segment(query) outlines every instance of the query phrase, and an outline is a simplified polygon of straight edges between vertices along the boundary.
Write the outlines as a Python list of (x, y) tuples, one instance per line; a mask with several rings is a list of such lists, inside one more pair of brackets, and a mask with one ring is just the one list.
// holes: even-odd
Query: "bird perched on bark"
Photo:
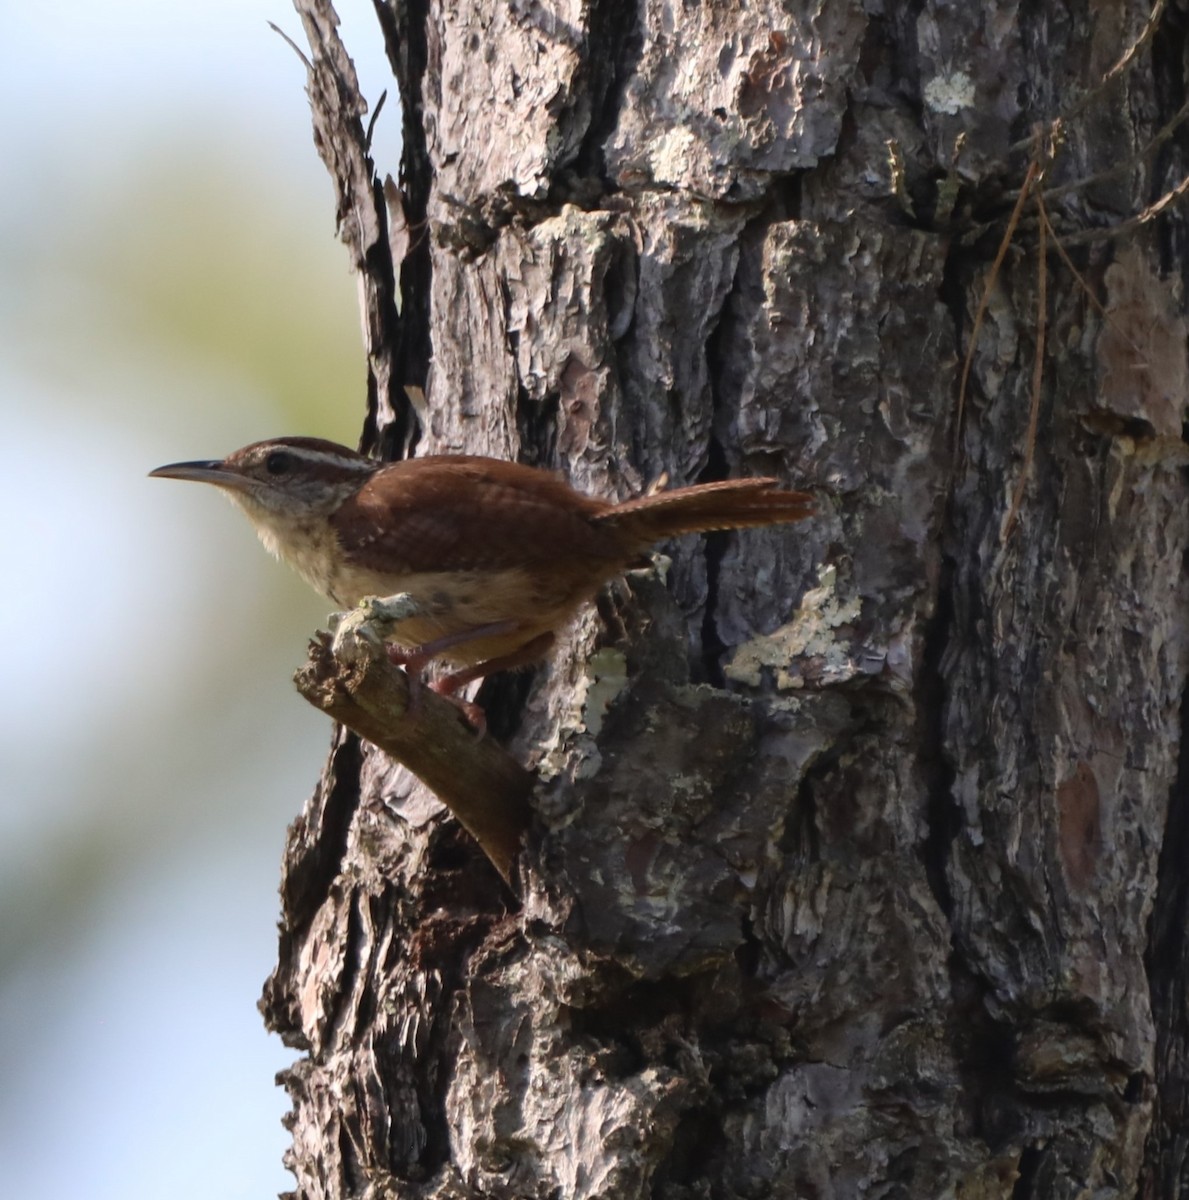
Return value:
[[(220, 460), (173, 463), (152, 471), (151, 476), (207, 482), (223, 490), (249, 517), (265, 546), (337, 605), (354, 609), (365, 597), (409, 595), (412, 614), (387, 628), (390, 658), (406, 667), (412, 684), (429, 664), (444, 663), (449, 671), (430, 685), (444, 696), (492, 672), (528, 665), (546, 656), (558, 633), (603, 584), (633, 567), (654, 544), (681, 534), (800, 521), (815, 511), (810, 494), (782, 489), (773, 477), (731, 480), (660, 491), (619, 503), (580, 493), (551, 471), (479, 456), (444, 455), (383, 464), (330, 441), (289, 436), (249, 445)], [(461, 704), (474, 721), (483, 720), (475, 705)]]

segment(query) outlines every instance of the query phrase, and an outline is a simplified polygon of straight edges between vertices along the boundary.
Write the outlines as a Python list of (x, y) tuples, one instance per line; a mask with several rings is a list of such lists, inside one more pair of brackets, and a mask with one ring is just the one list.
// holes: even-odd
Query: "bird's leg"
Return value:
[(514, 669), (535, 662), (546, 654), (555, 641), (554, 633), (546, 632), (533, 638), (517, 649), (507, 654), (453, 672), (430, 683), (430, 688), (442, 696), (451, 696), (460, 688), (473, 681), (501, 671)]
[(480, 734), (486, 731), (486, 715), (481, 707), (456, 695), (458, 689), (473, 681), (501, 671), (514, 669), (535, 662), (546, 654), (555, 641), (554, 633), (546, 632), (531, 639), (515, 651), (471, 666), (449, 674), (431, 682), (430, 689), (457, 704)]
[(468, 642), (514, 633), (521, 624), (513, 619), (474, 627), (442, 636), (417, 646), (404, 646), (390, 642), (387, 646), (387, 653), (391, 662), (405, 668), (407, 672), (420, 671), (445, 651)]
[[(491, 623), (439, 637), (423, 644), (411, 647), (388, 643), (386, 649), (389, 660), (395, 665), (403, 667), (409, 682), (409, 704), (414, 710), (419, 703), (423, 684), (422, 673), (431, 662), (445, 651), (467, 642), (514, 633), (520, 625), (516, 620)], [(482, 732), (486, 723), (478, 706), (451, 696), (456, 687), (443, 691), (435, 685), (434, 690), (452, 699), (472, 724)], [(477, 712), (480, 720), (474, 720)]]
[[(551, 632), (545, 632), (532, 638), (513, 652), (460, 669), (429, 683), (431, 690), (454, 703), (463, 713), (470, 724), (481, 734), (486, 730), (486, 717), (479, 705), (455, 695), (459, 689), (469, 683), (499, 671), (513, 669), (536, 661), (547, 653), (555, 639)], [(419, 704), (423, 682), (421, 672), (444, 651), (466, 642), (515, 632), (518, 622), (506, 621), (491, 624), (445, 636), (416, 647), (404, 647), (388, 644), (388, 655), (391, 661), (404, 668), (409, 680), (410, 708)]]

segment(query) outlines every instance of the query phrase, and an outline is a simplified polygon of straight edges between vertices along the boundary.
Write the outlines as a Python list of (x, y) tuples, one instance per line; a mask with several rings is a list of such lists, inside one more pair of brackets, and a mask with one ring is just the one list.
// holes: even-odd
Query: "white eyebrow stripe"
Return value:
[(280, 452), (288, 454), (296, 459), (307, 463), (328, 465), (340, 470), (363, 474), (370, 474), (383, 464), (369, 459), (349, 458), (330, 452), (281, 444), (271, 446), (261, 447), (254, 461), (262, 464), (271, 454)]

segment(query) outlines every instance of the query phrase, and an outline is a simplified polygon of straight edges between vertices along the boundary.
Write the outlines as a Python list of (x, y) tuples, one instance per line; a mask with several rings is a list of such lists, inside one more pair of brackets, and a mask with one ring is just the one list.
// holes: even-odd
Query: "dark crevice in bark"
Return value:
[(706, 342), (707, 382), (711, 397), (712, 415), (706, 449), (706, 463), (696, 478), (697, 483), (717, 482), (729, 478), (730, 468), (724, 446), (714, 430), (723, 411), (719, 382), (722, 375), (723, 345), (734, 345), (727, 312), (729, 292), (717, 323)]
[(425, 216), (432, 177), (423, 122), (422, 82), (427, 64), (426, 32), (429, 4), (424, 0), (373, 0), (373, 5), (384, 37), (386, 54), (399, 87), (402, 116), (402, 146), (401, 183), (414, 220), (420, 220)]
[[(545, 467), (554, 471), (562, 466), (558, 459), (558, 433), (561, 391), (549, 391), (538, 401), (530, 396), (518, 371), (515, 410), (519, 447), (518, 460), (529, 465)], [(513, 298), (506, 280), (500, 280), (503, 305), (503, 324), (509, 362), (515, 364), (520, 362), (520, 331), (514, 327), (512, 319)]]
[[(392, 264), (401, 305), (399, 317), (395, 317), (393, 359), (397, 384), (424, 388), (432, 355), (430, 302), (432, 273), (429, 237), (426, 222), (432, 175), (423, 122), (422, 82), (427, 64), (426, 29), (429, 8), (425, 0), (372, 0), (383, 34), (387, 56), (398, 84), (402, 117), (401, 197), (410, 236), (408, 251), (401, 262)], [(395, 406), (400, 417), (394, 425), (380, 432), (379, 450), (386, 460), (410, 453), (418, 440), (417, 419), (410, 403)], [(374, 420), (375, 408), (369, 406), (369, 414)], [(386, 211), (380, 195), (381, 211)], [(382, 193), (381, 181), (375, 187)]]
[(1024, 1113), (1014, 1076), (1015, 1040), (1012, 1028), (989, 1015), (985, 1000), (988, 990), (985, 982), (972, 975), (955, 953), (950, 955), (949, 970), (954, 1007), (949, 1027), (951, 1041), (960, 1076), (964, 1108), (969, 1114), (971, 1133), (985, 1141), (993, 1152), (999, 1153), (1018, 1141), (1024, 1132)]
[(519, 461), (557, 471), (562, 466), (558, 457), (558, 421), (562, 395), (558, 392), (551, 392), (538, 401), (532, 400), (521, 386), (518, 394), (516, 408), (516, 422), (521, 448)]
[(1030, 1200), (1043, 1194), (1037, 1191), (1039, 1173), (1044, 1156), (1043, 1151), (1034, 1145), (1025, 1147), (1020, 1156), (1017, 1171), (1017, 1179), (1012, 1191), (1012, 1200)]
[(945, 709), (947, 696), (942, 662), (953, 632), (954, 616), (954, 571), (952, 562), (943, 559), (933, 614), (925, 624), (921, 667), (916, 686), (916, 700), (918, 743), (918, 763), (927, 793), (926, 813), (927, 831), (922, 848), (926, 877), (935, 900), (947, 919), (953, 912), (953, 899), (946, 873), (951, 846), (961, 827), (961, 814), (953, 796), (955, 773), (945, 749)]
[(356, 1195), (361, 1189), (363, 1174), (349, 1131), (348, 1125), (344, 1122), (338, 1126), (338, 1145), (340, 1160), (341, 1182), (345, 1195)]
[[(365, 893), (354, 893), (348, 908), (346, 932), (342, 970), (337, 979), (332, 1004), (328, 1008), (329, 1024), (336, 1029), (339, 1025), (343, 1007), (351, 998), (356, 988), (357, 981), (366, 968), (366, 962), (369, 951), (369, 939), (365, 934), (360, 909), (361, 904), (370, 904), (370, 899)], [(356, 1014), (356, 1020), (361, 1024), (367, 1022), (367, 1014), (361, 1011)], [(354, 1030), (345, 1030), (346, 1035), (349, 1039)]]
[(393, 440), (403, 440), (415, 427), (417, 419), (402, 387), (407, 378), (396, 362), (404, 326), (397, 309), (396, 276), (389, 234), (390, 217), (382, 183), (377, 177), (370, 150), (370, 140), (361, 119), (366, 106), (359, 94), (353, 65), (339, 35), (337, 17), (329, 0), (295, 0), (311, 48), (311, 57), (302, 56), (308, 69), (307, 88), (313, 121), (314, 143), (332, 177), (336, 195), (336, 213), (340, 237), (348, 247), (360, 277), (364, 340), (370, 364), (367, 376), (367, 416), (359, 445), (365, 453), (377, 449), (379, 412), (390, 414)]
[[(558, 460), (558, 419), (561, 401), (560, 392), (549, 392), (539, 401), (532, 399), (518, 376), (515, 410), (519, 449), (518, 460), (527, 464), (555, 470), (561, 465)], [(530, 668), (488, 676), (481, 685), (475, 699), (487, 716), (487, 735), (503, 746), (516, 736), (535, 676)], [(501, 280), (508, 359), (513, 363), (519, 363), (520, 334), (507, 319), (513, 303), (506, 281)]]
[[(1189, 53), (1189, 15), (1181, 5), (1165, 5), (1158, 26), (1148, 44), (1148, 52), (1151, 56), (1153, 80), (1157, 97), (1160, 102), (1160, 110), (1155, 119), (1156, 125), (1163, 125), (1179, 111), (1186, 97), (1186, 58)], [(1157, 164), (1166, 159), (1174, 146), (1189, 151), (1189, 131), (1183, 123), (1157, 152)], [(1177, 178), (1169, 178), (1162, 182), (1157, 170), (1150, 199), (1155, 201), (1165, 188), (1178, 182)], [(1168, 225), (1177, 225), (1181, 222), (1161, 222)]]
[(636, 67), (643, 48), (642, 17), (637, 0), (599, 0), (591, 5), (584, 66), (586, 78), (580, 76), (574, 83), (575, 94), (587, 94), (590, 105), (589, 122), (576, 156), (573, 169), (581, 184), (597, 181), (601, 195), (618, 191), (614, 181), (607, 177), (604, 158), (604, 145), (617, 126), (625, 89)]
[(663, 1029), (672, 1022), (674, 1014), (687, 1012), (691, 1007), (698, 982), (696, 978), (681, 980), (669, 978), (652, 981), (626, 982), (598, 1006), (566, 1008), (570, 1030), (576, 1037), (588, 1038), (599, 1045), (602, 1052), (612, 1056), (600, 1065), (607, 1076), (626, 1078), (655, 1063), (655, 1048), (646, 1049), (641, 1041), (641, 1034), (652, 1029)]
[[(384, 429), (378, 429), (379, 399), (375, 373), (369, 370), (367, 382), (366, 418), (358, 449), (363, 453), (378, 451), (384, 460), (405, 456), (418, 439), (419, 421), (415, 411), (402, 388), (411, 378), (403, 368), (407, 357), (410, 328), (394, 304), (385, 306), (383, 317), (384, 334), (381, 345), (390, 344), (394, 347), (393, 362), (402, 385), (398, 393), (389, 397), (396, 418)], [(387, 212), (381, 181), (375, 180), (374, 187), (377, 210), (384, 216), (384, 245), (375, 245), (365, 254), (362, 274), (375, 278), (384, 277), (390, 297), (398, 294), (397, 276), (401, 266), (392, 262), (387, 227), (392, 215)], [(424, 372), (418, 386), (424, 383)]]
[(764, 947), (760, 939), (756, 936), (754, 923), (749, 914), (743, 913), (741, 924), (741, 941), (734, 954), (735, 961), (740, 973), (746, 980), (753, 981), (757, 975), (763, 956)]
[[(951, 248), (944, 261), (938, 298), (949, 313), (953, 326), (954, 345), (960, 361), (967, 351), (966, 339), (969, 334), (966, 300), (966, 285), (974, 252), (972, 247), (960, 253)], [(958, 391), (960, 371), (954, 371), (954, 416), (956, 420), (958, 406)], [(951, 492), (956, 483), (956, 476), (951, 482)], [(966, 406), (970, 403), (969, 391), (966, 397)], [(945, 526), (952, 525), (948, 519)]]
[[(425, 906), (408, 924), (418, 929), (407, 951), (424, 978), (436, 982), (423, 1010), (430, 1019), (428, 1036), (417, 1049), (415, 1061), (408, 1060), (409, 1051), (402, 1038), (393, 1042), (396, 1053), (407, 1066), (417, 1098), (417, 1109), (424, 1140), (417, 1162), (417, 1173), (431, 1175), (451, 1162), (450, 1126), (446, 1108), (451, 1069), (457, 1058), (460, 1036), (456, 1014), (458, 995), (477, 985), (481, 988), (482, 971), (474, 967), (475, 954), (500, 935), (498, 927), (505, 914), (501, 911), (482, 911), (461, 917), (458, 906), (449, 917), (441, 907), (431, 911)], [(511, 944), (522, 947), (524, 942), (516, 936)]]
[(715, 617), (719, 592), (722, 564), (729, 542), (729, 534), (722, 532), (711, 532), (706, 535), (704, 551), (706, 567), (707, 601), (703, 615), (700, 634), (701, 648), (700, 670), (695, 669), (690, 672), (694, 682), (705, 682), (716, 688), (727, 688), (727, 683), (722, 660), (728, 648), (719, 635)]
[[(1189, 15), (1174, 5), (1167, 5), (1150, 47), (1155, 88), (1160, 105), (1159, 124), (1170, 119), (1184, 104), (1186, 97), (1186, 58), (1189, 53)], [(1178, 184), (1185, 175), (1189, 161), (1189, 124), (1183, 122), (1157, 151), (1152, 168), (1152, 184), (1148, 199), (1150, 203)], [(1189, 226), (1182, 220), (1160, 220), (1154, 231), (1160, 255), (1161, 274), (1179, 273), (1184, 288), (1189, 291)]]
[(1038, 122), (1052, 122), (1077, 98), (1069, 89), (1075, 69), (1051, 70), (1052, 63), (1064, 64), (1070, 47), (1070, 29), (1068, 16), (1060, 11), (1063, 6), (1025, 3), (1018, 7), (1018, 23), (1014, 37), (1016, 53), (1026, 66), (1018, 91), (1019, 104), (1012, 133), (1015, 140), (1023, 140), (1029, 137)]
[(456, 914), (481, 914), (484, 919), (499, 919), (519, 905), (494, 867), (469, 834), (454, 820), (445, 820), (433, 832), (427, 851), (425, 885), (418, 904), (426, 913), (433, 914), (439, 910)]
[[(473, 840), (468, 840), (453, 822), (443, 822), (442, 826), (431, 835), (427, 851), (427, 886), (432, 886), (438, 879), (440, 874), (447, 874), (472, 865), (480, 856), (472, 852)], [(448, 900), (448, 896), (441, 899)]]
[(842, 749), (836, 747), (822, 754), (802, 771), (798, 784), (794, 802), (790, 808), (783, 830), (777, 844), (783, 854), (794, 857), (799, 865), (818, 862), (821, 858), (821, 843), (817, 807), (817, 790), (819, 783), (828, 783), (835, 778)]
[(431, 1031), (421, 1060), (410, 1065), (417, 1101), (418, 1112), (424, 1143), (417, 1161), (418, 1171), (431, 1175), (451, 1161), (450, 1130), (446, 1109), (446, 1093), (450, 1067), (455, 1056), (455, 1035), (450, 1026), (449, 1016), (454, 1006), (454, 987), (444, 988), (429, 1011), (432, 1015)]
[(1181, 698), (1181, 724), (1177, 775), (1169, 795), (1169, 806), (1158, 868), (1157, 893), (1150, 920), (1145, 960), (1156, 1032), (1154, 1117), (1146, 1154), (1148, 1195), (1175, 1196), (1189, 1188), (1189, 1036), (1184, 1014), (1189, 1010), (1189, 877), (1185, 865), (1189, 860), (1189, 686)]
[[(660, 1164), (651, 1181), (650, 1196), (655, 1200), (668, 1200), (675, 1195), (717, 1194), (703, 1191), (706, 1180), (720, 1180), (723, 1174), (722, 1159), (727, 1146), (721, 1113), (705, 1108), (695, 1108), (683, 1115), (674, 1132), (669, 1157)], [(687, 1192), (688, 1185), (699, 1185), (699, 1192)]]
[(885, 76), (891, 85), (891, 94), (902, 100), (920, 121), (926, 108), (921, 91), (920, 36), (919, 18), (928, 7), (927, 0), (908, 0), (887, 9), (883, 20), (869, 22), (865, 33), (864, 50), (861, 60), (869, 87)]
[[(735, 411), (738, 402), (730, 376), (731, 358), (740, 353), (739, 322), (731, 304), (737, 289), (744, 260), (742, 247), (735, 264), (733, 279), (723, 298), (714, 326), (705, 342), (707, 382), (711, 400), (711, 418), (706, 449), (706, 463), (695, 482), (702, 483), (715, 482), (729, 478), (731, 468), (724, 444), (717, 432), (723, 413)], [(701, 630), (701, 654), (700, 671), (694, 670), (694, 682), (706, 682), (717, 688), (726, 688), (722, 659), (728, 648), (719, 635), (716, 618), (722, 562), (729, 543), (727, 533), (713, 532), (705, 536), (707, 597)], [(751, 230), (749, 226), (741, 234), (741, 247), (749, 244)]]
[[(926, 791), (926, 835), (921, 848), (927, 883), (942, 913), (950, 920), (955, 907), (947, 873), (952, 847), (962, 827), (962, 814), (953, 794), (955, 767), (947, 751), (945, 722), (948, 692), (945, 674), (945, 654), (955, 638), (961, 643), (968, 642), (967, 630), (958, 628), (958, 589), (963, 585), (953, 556), (942, 550), (933, 612), (925, 623), (921, 667), (916, 683), (916, 716), (918, 739), (918, 764)], [(945, 261), (939, 296), (952, 318), (954, 343), (961, 354), (966, 323), (965, 260), (954, 252)], [(951, 490), (940, 517), (938, 545), (961, 544), (962, 538), (956, 530), (956, 504)], [(964, 970), (957, 962), (955, 949), (950, 968)]]
[(764, 226), (781, 222), (799, 220), (802, 214), (803, 204), (803, 181), (806, 173), (801, 170), (773, 178), (771, 191), (772, 203), (771, 211), (763, 223)]
[[(339, 744), (334, 748), (326, 777), (332, 781), (317, 817), (317, 829), (311, 849), (286, 872), (281, 887), (285, 934), (289, 937), (300, 937), (306, 930), (325, 899), (334, 880), (338, 875), (347, 847), (348, 834), (358, 803), (362, 762), (361, 742), (356, 735), (341, 731)], [(300, 821), (298, 831), (290, 837), (308, 837), (308, 828)], [(283, 953), (279, 961), (287, 961)]]
[(505, 671), (486, 678), (481, 685), (475, 699), (487, 716), (486, 736), (493, 738), (499, 744), (506, 747), (520, 731), (521, 719), (535, 679), (534, 668), (525, 668), (512, 671)]

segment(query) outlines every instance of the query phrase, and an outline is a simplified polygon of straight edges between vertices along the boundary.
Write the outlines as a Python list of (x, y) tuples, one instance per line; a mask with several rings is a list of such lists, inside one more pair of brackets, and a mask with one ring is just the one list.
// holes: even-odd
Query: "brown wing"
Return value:
[(580, 558), (602, 558), (615, 563), (623, 560), (621, 543), (614, 529), (597, 527), (591, 519), (611, 508), (607, 502), (580, 494), (554, 474), (518, 464), (471, 456), (432, 456), (391, 465), (379, 471), (333, 515), (332, 521), (355, 566), (381, 571), (397, 560), (406, 571), (462, 570), (525, 567)]

